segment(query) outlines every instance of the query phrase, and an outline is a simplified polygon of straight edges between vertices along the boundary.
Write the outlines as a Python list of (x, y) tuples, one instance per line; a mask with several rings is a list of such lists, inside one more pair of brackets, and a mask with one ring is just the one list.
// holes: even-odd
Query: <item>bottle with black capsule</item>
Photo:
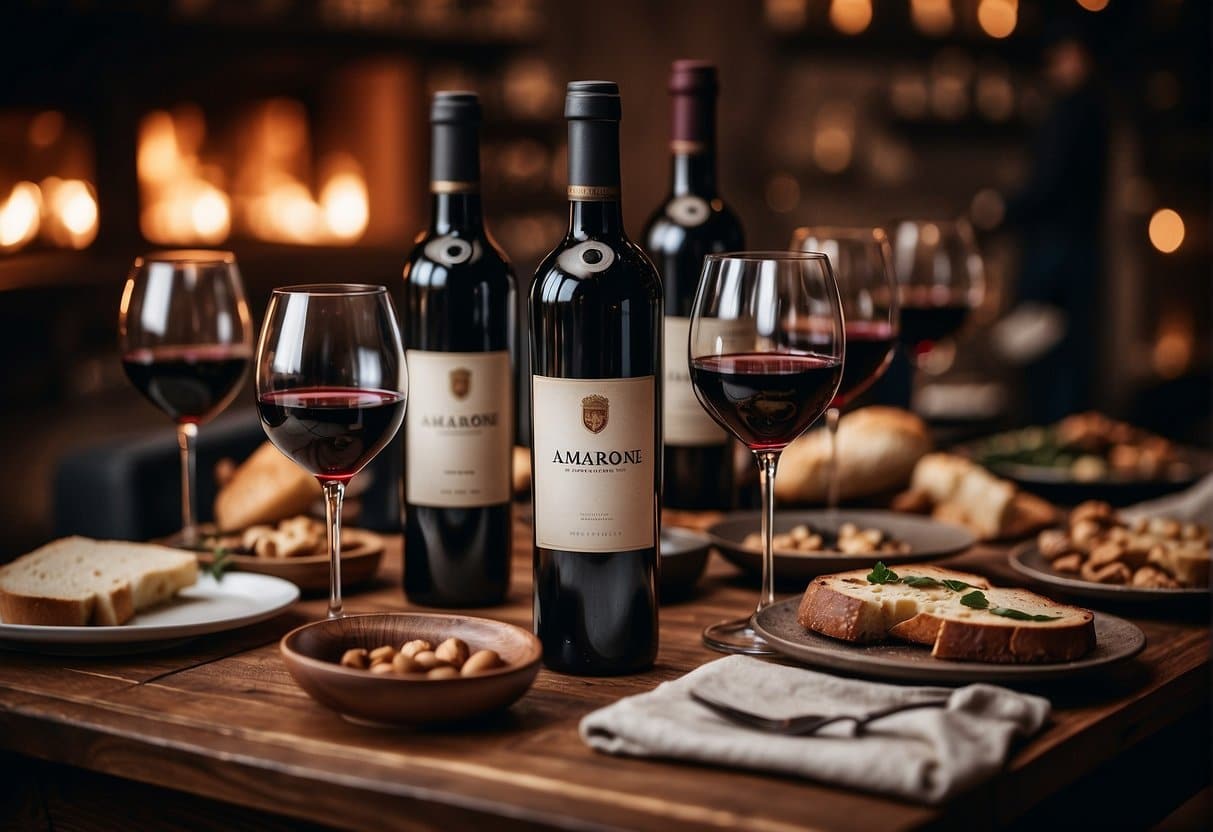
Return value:
[(573, 674), (606, 675), (637, 672), (653, 664), (659, 644), (657, 583), (662, 441), (660, 418), (663, 301), (660, 277), (645, 253), (624, 234), (620, 197), (619, 132), (621, 109), (617, 84), (604, 81), (570, 82), (567, 93), (570, 223), (567, 235), (538, 268), (530, 294), (534, 524), (534, 624), (548, 667)]
[(421, 234), (404, 268), (404, 326), (410, 385), (405, 424), (405, 504), (404, 589), (411, 602), (431, 606), (464, 607), (503, 603), (508, 593), (510, 566), (514, 392), (512, 388), (516, 300), (515, 278), (509, 261), (490, 235), (483, 220), (480, 191), (479, 130), (482, 110), (475, 92), (437, 92), (432, 103), (431, 187), (433, 211), (429, 228)]
[(744, 250), (744, 234), (739, 220), (718, 194), (716, 171), (716, 105), (718, 86), (716, 65), (695, 59), (674, 61), (669, 80), (672, 121), (671, 141), (672, 171), (670, 194), (649, 219), (643, 235), (645, 248), (660, 272), (665, 294), (665, 373), (662, 404), (664, 440), (664, 504), (672, 509), (725, 510), (733, 505), (733, 445), (725, 431), (703, 410), (692, 389), (688, 364), (689, 316), (706, 254)]

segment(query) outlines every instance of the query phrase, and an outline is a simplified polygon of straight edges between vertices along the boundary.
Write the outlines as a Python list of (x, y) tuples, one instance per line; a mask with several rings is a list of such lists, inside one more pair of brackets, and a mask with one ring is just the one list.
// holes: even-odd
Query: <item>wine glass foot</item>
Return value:
[(753, 628), (750, 617), (716, 623), (704, 629), (702, 636), (703, 644), (719, 652), (753, 655), (775, 655), (776, 653)]

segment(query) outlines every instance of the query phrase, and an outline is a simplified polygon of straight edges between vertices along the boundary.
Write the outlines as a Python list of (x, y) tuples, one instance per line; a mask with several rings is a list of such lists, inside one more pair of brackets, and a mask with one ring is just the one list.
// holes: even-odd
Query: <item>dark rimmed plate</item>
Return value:
[(705, 535), (685, 528), (664, 526), (661, 531), (660, 546), (660, 586), (663, 596), (676, 597), (690, 593), (704, 572), (710, 552), (711, 542)]
[(777, 653), (797, 662), (818, 668), (899, 681), (955, 684), (988, 683), (1030, 683), (1066, 679), (1109, 668), (1133, 658), (1144, 649), (1146, 638), (1141, 629), (1125, 619), (1095, 612), (1096, 646), (1091, 653), (1076, 661), (1039, 664), (1003, 664), (983, 662), (959, 662), (933, 658), (928, 647), (891, 641), (873, 645), (861, 645), (840, 641), (805, 629), (797, 622), (797, 611), (800, 601), (799, 597), (772, 604), (755, 616), (755, 628)]
[[(978, 541), (967, 528), (897, 512), (869, 510), (808, 510), (775, 512), (775, 534), (786, 532), (798, 525), (805, 524), (814, 529), (834, 533), (845, 523), (853, 523), (862, 528), (875, 528), (910, 545), (909, 554), (875, 554), (851, 555), (834, 552), (798, 553), (775, 550), (775, 578), (780, 581), (806, 581), (821, 574), (871, 566), (877, 559), (889, 564), (935, 559), (965, 551)], [(707, 529), (707, 536), (724, 557), (743, 569), (757, 573), (761, 571), (761, 550), (743, 545), (746, 536), (759, 530), (759, 514), (755, 512), (734, 513)]]
[(1040, 552), (1035, 542), (1029, 541), (1011, 550), (1008, 557), (1011, 566), (1021, 574), (1035, 581), (1052, 586), (1071, 595), (1100, 600), (1137, 603), (1142, 602), (1189, 602), (1193, 599), (1210, 597), (1209, 588), (1149, 588), (1097, 583), (1055, 572)]

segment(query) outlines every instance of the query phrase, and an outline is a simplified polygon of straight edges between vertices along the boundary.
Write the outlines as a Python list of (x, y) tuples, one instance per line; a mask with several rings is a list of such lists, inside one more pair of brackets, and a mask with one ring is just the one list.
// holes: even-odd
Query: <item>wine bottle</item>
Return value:
[(621, 109), (617, 84), (603, 81), (570, 82), (567, 97), (570, 224), (566, 237), (538, 268), (530, 294), (534, 525), (534, 624), (548, 667), (573, 674), (606, 675), (636, 672), (653, 664), (659, 642), (657, 585), (661, 459), (660, 417), (662, 289), (657, 271), (639, 246), (625, 236), (620, 201), (619, 128)]
[(702, 61), (675, 60), (668, 83), (672, 101), (672, 177), (670, 194), (649, 219), (644, 232), (645, 249), (659, 269), (665, 293), (663, 417), (664, 447), (664, 505), (682, 509), (727, 509), (733, 504), (732, 441), (704, 410), (692, 390), (688, 364), (689, 316), (706, 254), (745, 249), (741, 222), (720, 198), (716, 186), (715, 111), (718, 88), (716, 66)]
[(515, 278), (509, 262), (484, 225), (480, 195), (479, 128), (481, 113), (477, 95), (466, 92), (438, 92), (433, 99), (431, 166), (432, 217), (429, 228), (421, 235), (403, 270), (406, 356), (411, 384), (405, 422), (405, 506), (404, 589), (411, 602), (432, 606), (481, 606), (501, 603), (507, 595), (510, 576), (513, 418), (512, 362), (515, 333)]

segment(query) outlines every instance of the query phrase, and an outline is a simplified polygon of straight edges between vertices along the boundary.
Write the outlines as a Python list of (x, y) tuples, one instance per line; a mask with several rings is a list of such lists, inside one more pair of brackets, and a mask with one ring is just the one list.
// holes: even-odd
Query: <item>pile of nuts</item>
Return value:
[(1042, 531), (1036, 543), (1042, 555), (1057, 573), (1075, 574), (1088, 581), (1145, 588), (1204, 587), (1209, 583), (1210, 550), (1209, 529), (1199, 524), (1154, 517), (1124, 522), (1106, 502), (1088, 501), (1075, 508), (1070, 516), (1067, 529)]
[(1085, 481), (1097, 480), (1111, 472), (1121, 475), (1149, 479), (1186, 476), (1190, 471), (1190, 466), (1180, 458), (1177, 447), (1168, 440), (1128, 424), (1111, 419), (1097, 412), (1087, 412), (1068, 416), (1056, 425), (1055, 434), (1059, 447), (1081, 455), (1071, 464), (1071, 474), (1077, 479)]
[[(908, 554), (911, 550), (910, 544), (895, 539), (876, 528), (860, 529), (855, 523), (844, 523), (839, 527), (836, 546), (827, 550), (822, 533), (815, 531), (805, 524), (797, 525), (788, 532), (773, 535), (774, 550), (798, 553), (816, 553), (828, 551), (851, 555), (884, 554)], [(760, 533), (750, 533), (742, 542), (748, 548), (762, 549), (762, 539)]]
[(495, 651), (486, 649), (471, 652), (466, 642), (454, 637), (445, 640), (436, 647), (428, 640), (418, 639), (406, 642), (398, 649), (391, 645), (385, 645), (369, 650), (362, 648), (349, 648), (343, 654), (339, 663), (344, 667), (367, 670), (376, 675), (393, 674), (415, 679), (450, 679), (480, 675), (500, 667), (505, 663)]
[(276, 527), (268, 524), (251, 526), (239, 534), (224, 534), (207, 537), (204, 542), (209, 549), (224, 548), (236, 553), (254, 555), (259, 558), (291, 558), (327, 554), (327, 531), (323, 521), (302, 515), (279, 521)]

